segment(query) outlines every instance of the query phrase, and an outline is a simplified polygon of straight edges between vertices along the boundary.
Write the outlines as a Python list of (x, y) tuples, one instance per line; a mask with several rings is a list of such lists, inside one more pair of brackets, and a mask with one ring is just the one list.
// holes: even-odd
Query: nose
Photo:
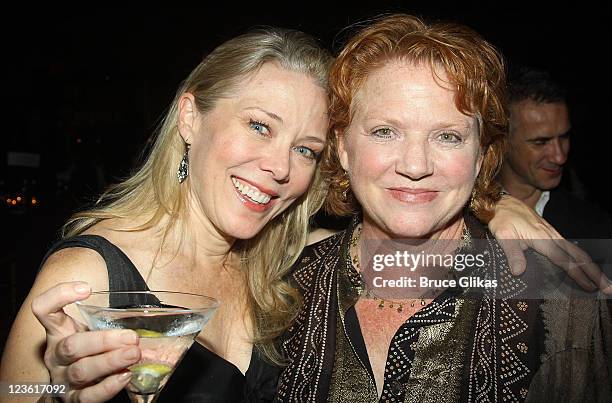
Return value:
[(430, 154), (429, 144), (427, 140), (415, 138), (411, 140), (408, 136), (403, 147), (398, 147), (398, 151), (399, 153), (395, 167), (396, 173), (407, 177), (414, 181), (419, 180), (431, 175), (433, 172), (433, 161)]
[(280, 183), (284, 183), (288, 181), (290, 173), (290, 164), (291, 150), (287, 150), (284, 146), (282, 150), (276, 147), (271, 147), (260, 160), (260, 169), (264, 171), (268, 172), (272, 175), (273, 179)]
[(550, 142), (549, 155), (549, 160), (555, 164), (560, 166), (564, 164), (567, 160), (569, 149), (569, 139), (561, 138), (556, 138), (555, 140)]

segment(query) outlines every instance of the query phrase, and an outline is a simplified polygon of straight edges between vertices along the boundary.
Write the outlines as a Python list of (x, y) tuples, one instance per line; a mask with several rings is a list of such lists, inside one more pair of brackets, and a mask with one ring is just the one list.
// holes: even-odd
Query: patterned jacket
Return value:
[[(448, 289), (411, 317), (398, 329), (389, 346), (382, 397), (379, 398), (354, 306), (364, 290), (363, 280), (353, 267), (349, 254), (349, 242), (358, 219), (354, 219), (348, 229), (306, 248), (292, 271), (292, 281), (303, 297), (303, 305), (296, 320), (282, 339), (281, 345), (289, 363), (280, 376), (277, 400), (281, 402), (502, 402), (542, 401), (597, 402), (612, 402), (610, 379), (610, 317), (604, 301), (592, 298), (576, 299), (565, 296), (546, 299), (526, 299), (528, 279), (512, 276), (502, 249), (488, 230), (472, 216), (466, 214), (462, 249), (489, 255), (486, 275), (503, 285), (492, 294), (470, 295), (469, 290), (461, 287)], [(533, 252), (528, 260), (545, 271), (553, 268), (549, 262)]]

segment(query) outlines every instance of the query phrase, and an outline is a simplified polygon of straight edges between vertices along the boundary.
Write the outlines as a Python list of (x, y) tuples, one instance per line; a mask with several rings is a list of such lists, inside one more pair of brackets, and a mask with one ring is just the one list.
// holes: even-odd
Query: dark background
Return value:
[[(90, 202), (108, 184), (127, 175), (138, 159), (145, 143), (169, 104), (179, 83), (207, 52), (225, 40), (259, 24), (297, 28), (312, 34), (335, 51), (342, 45), (342, 29), (348, 25), (383, 12), (405, 12), (419, 15), (428, 19), (457, 21), (469, 25), (502, 50), (509, 62), (528, 64), (548, 69), (569, 88), (573, 128), (570, 164), (582, 182), (587, 198), (611, 212), (612, 205), (603, 193), (609, 185), (610, 136), (612, 108), (609, 57), (612, 19), (600, 3), (580, 2), (576, 6), (536, 2), (511, 2), (371, 1), (369, 6), (288, 2), (245, 5), (231, 2), (222, 10), (216, 5), (167, 10), (112, 8), (93, 4), (92, 8), (67, 10), (31, 8), (4, 12), (0, 20), (0, 36), (3, 46), (3, 85), (4, 111), (0, 149), (0, 349), (15, 313), (31, 285), (44, 252), (57, 236), (57, 229), (76, 208)], [(40, 166), (36, 168), (8, 166), (7, 152), (26, 152), (40, 155)], [(6, 201), (22, 195), (22, 201), (14, 206)]]

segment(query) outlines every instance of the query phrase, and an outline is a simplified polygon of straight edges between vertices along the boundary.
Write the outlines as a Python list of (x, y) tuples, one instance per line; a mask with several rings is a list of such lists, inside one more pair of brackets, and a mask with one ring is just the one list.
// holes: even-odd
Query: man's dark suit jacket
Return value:
[(544, 209), (543, 217), (562, 235), (567, 239), (612, 239), (612, 217), (602, 209), (590, 203), (575, 196), (563, 189), (559, 188), (550, 191), (550, 198)]

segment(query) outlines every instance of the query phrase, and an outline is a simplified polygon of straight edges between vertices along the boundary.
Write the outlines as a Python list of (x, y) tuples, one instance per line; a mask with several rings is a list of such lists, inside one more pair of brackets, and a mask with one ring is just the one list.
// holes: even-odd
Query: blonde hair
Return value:
[[(327, 90), (329, 67), (332, 61), (331, 55), (310, 36), (299, 31), (272, 28), (253, 31), (229, 40), (212, 51), (190, 74), (180, 87), (158, 131), (144, 164), (130, 177), (110, 187), (99, 199), (94, 208), (73, 215), (64, 226), (62, 236), (67, 237), (78, 235), (100, 221), (111, 218), (150, 217), (147, 222), (128, 231), (145, 230), (157, 225), (163, 217), (170, 217), (163, 230), (162, 245), (169, 231), (179, 220), (186, 204), (187, 190), (177, 180), (176, 173), (184, 151), (184, 143), (178, 131), (178, 102), (181, 95), (187, 92), (194, 96), (199, 111), (203, 114), (213, 109), (219, 99), (229, 96), (249, 75), (254, 73), (265, 63), (274, 62), (286, 69), (306, 74)], [(299, 300), (298, 293), (283, 280), (306, 242), (309, 219), (321, 207), (327, 190), (322, 184), (317, 166), (313, 182), (306, 193), (278, 217), (273, 220), (253, 239), (237, 242), (233, 247), (241, 254), (241, 265), (246, 275), (248, 287), (248, 300), (254, 324), (254, 339), (258, 346), (270, 360), (277, 363), (281, 361), (272, 340), (281, 333), (295, 315)]]
[(330, 186), (325, 206), (326, 210), (337, 215), (347, 215), (359, 211), (359, 206), (351, 192), (346, 189), (346, 175), (338, 159), (337, 150), (338, 133), (343, 133), (351, 120), (355, 95), (370, 73), (390, 60), (399, 59), (416, 63), (429, 63), (433, 70), (437, 67), (442, 67), (456, 88), (455, 104), (462, 113), (474, 115), (478, 119), (480, 144), (484, 157), (482, 167), (474, 187), (471, 209), (482, 219), (487, 220), (495, 201), (499, 198), (501, 187), (493, 180), (500, 168), (505, 147), (507, 119), (504, 105), (505, 73), (503, 58), (497, 50), (472, 30), (462, 25), (446, 23), (427, 24), (412, 15), (396, 14), (382, 17), (364, 28), (351, 38), (333, 64), (330, 75), (331, 101), (329, 146), (323, 159), (322, 171)]

